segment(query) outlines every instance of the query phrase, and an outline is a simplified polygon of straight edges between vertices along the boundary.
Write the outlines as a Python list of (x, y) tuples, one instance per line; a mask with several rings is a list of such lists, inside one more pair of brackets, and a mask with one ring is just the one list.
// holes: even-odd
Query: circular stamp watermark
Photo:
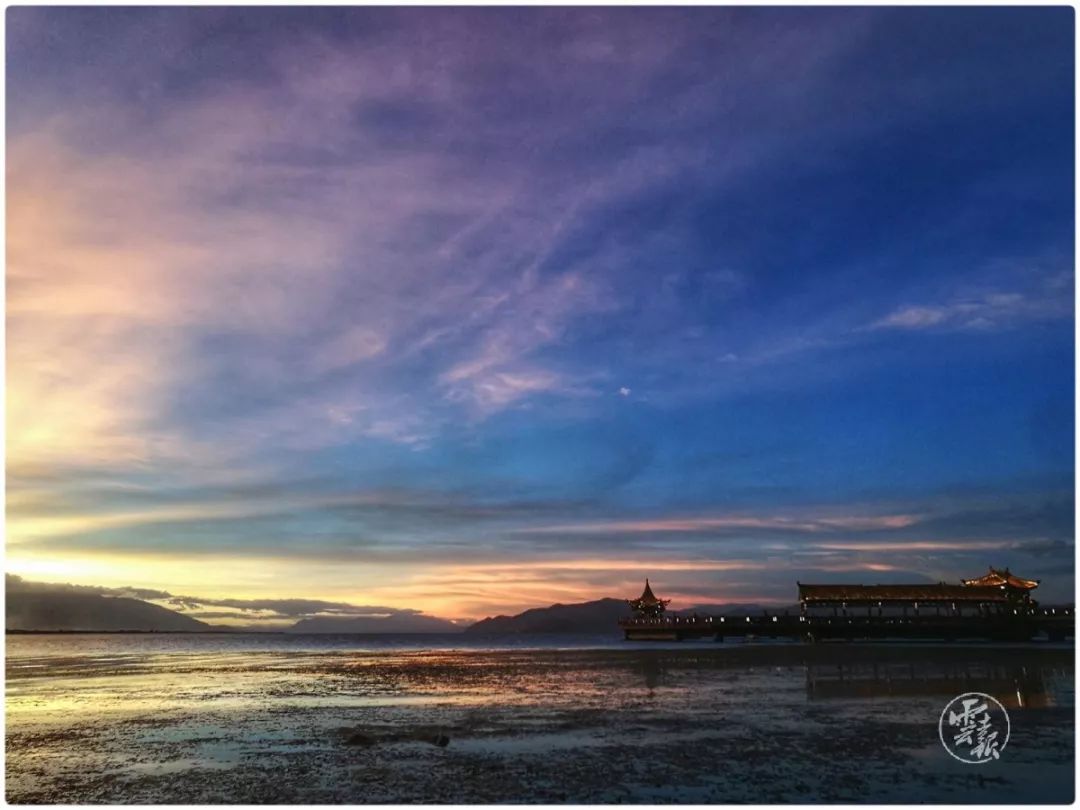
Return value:
[(999, 759), (1008, 742), (1011, 731), (1009, 716), (1004, 706), (995, 698), (984, 693), (970, 692), (959, 695), (947, 704), (939, 719), (939, 736), (946, 751), (957, 760), (971, 764), (980, 764)]

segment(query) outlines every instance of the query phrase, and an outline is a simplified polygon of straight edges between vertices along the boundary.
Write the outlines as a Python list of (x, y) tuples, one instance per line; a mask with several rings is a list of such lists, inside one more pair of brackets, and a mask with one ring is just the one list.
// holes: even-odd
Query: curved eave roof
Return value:
[(641, 596), (637, 599), (628, 601), (633, 607), (649, 607), (668, 604), (671, 600), (662, 600), (656, 597), (652, 591), (648, 579), (646, 579), (645, 587)]
[(1014, 588), (1030, 590), (1039, 586), (1039, 580), (1028, 580), (1013, 575), (1007, 568), (1003, 571), (991, 568), (988, 574), (976, 579), (962, 580), (965, 586), (999, 586), (1006, 585)]

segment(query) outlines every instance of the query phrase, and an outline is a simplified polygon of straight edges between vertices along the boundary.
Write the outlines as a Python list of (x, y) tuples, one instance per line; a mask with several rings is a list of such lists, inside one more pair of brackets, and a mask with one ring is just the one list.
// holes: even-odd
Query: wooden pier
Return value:
[(1059, 641), (1075, 637), (1075, 616), (1073, 607), (1040, 610), (1026, 616), (864, 616), (830, 617), (773, 614), (730, 616), (666, 617), (654, 619), (629, 618), (618, 622), (627, 640), (653, 640), (680, 641), (688, 639), (715, 639), (752, 637), (774, 639), (788, 638), (811, 641), (871, 639), (918, 639), (961, 640), (965, 639), (1026, 641), (1038, 638)]

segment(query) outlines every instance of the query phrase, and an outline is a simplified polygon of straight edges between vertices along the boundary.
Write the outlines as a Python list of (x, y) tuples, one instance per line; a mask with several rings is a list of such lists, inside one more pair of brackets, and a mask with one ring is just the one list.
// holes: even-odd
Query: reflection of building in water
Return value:
[(800, 605), (803, 616), (956, 616), (985, 617), (1031, 614), (1038, 605), (1029, 596), (1040, 583), (1036, 580), (1026, 580), (1011, 574), (1008, 568), (1001, 570), (991, 568), (987, 575), (974, 579), (962, 580), (960, 584), (937, 583), (909, 585), (827, 585), (798, 583)]
[(645, 686), (650, 693), (663, 683), (666, 679), (667, 672), (664, 663), (658, 656), (652, 655), (645, 655), (640, 659), (640, 669), (644, 677)]
[(1048, 689), (1043, 670), (1038, 667), (1000, 665), (987, 663), (954, 664), (948, 665), (925, 662), (882, 662), (870, 664), (848, 665), (809, 665), (806, 671), (806, 692), (809, 699), (905, 697), (934, 696), (952, 697), (967, 692), (981, 692), (994, 696), (1008, 708), (1037, 708), (1055, 705), (1053, 690)]

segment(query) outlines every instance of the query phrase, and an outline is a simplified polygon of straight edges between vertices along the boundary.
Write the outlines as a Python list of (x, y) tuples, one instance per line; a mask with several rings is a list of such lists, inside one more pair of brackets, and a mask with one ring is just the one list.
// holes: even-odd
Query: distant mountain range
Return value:
[[(6, 631), (39, 632), (239, 632), (266, 628), (211, 625), (171, 609), (137, 598), (94, 592), (102, 589), (47, 583), (28, 582), (9, 575), (6, 579), (5, 601), (6, 605), (5, 627)], [(292, 633), (458, 633), (463, 627), (448, 620), (416, 613), (402, 612), (376, 616), (315, 617), (300, 620), (284, 631)]]
[(210, 625), (179, 613), (138, 599), (71, 592), (27, 591), (13, 591), (9, 589), (6, 595), (5, 626), (7, 630), (68, 631), (146, 631), (169, 632), (183, 631), (194, 632), (214, 630)]
[[(605, 598), (587, 602), (571, 604), (556, 604), (549, 607), (530, 609), (513, 616), (502, 615), (481, 620), (468, 627), (465, 632), (471, 634), (497, 635), (542, 633), (551, 634), (619, 634), (618, 621), (632, 614), (624, 599)], [(767, 607), (752, 603), (699, 605), (672, 612), (673, 615), (686, 616), (696, 613), (720, 616), (747, 613), (798, 611), (798, 606)]]
[[(8, 576), (6, 593), (6, 629), (10, 631), (187, 632), (242, 631), (256, 628), (214, 626), (158, 605), (135, 598), (94, 593), (88, 588), (30, 583)], [(548, 634), (619, 634), (618, 621), (631, 613), (624, 599), (604, 598), (587, 602), (534, 608), (512, 616), (502, 615), (483, 619), (465, 628), (448, 620), (423, 614), (403, 612), (382, 616), (321, 616), (302, 619), (283, 631), (290, 633), (467, 633), (473, 635)], [(673, 615), (757, 613), (766, 609), (774, 613), (797, 612), (798, 605), (765, 608), (757, 604), (707, 604), (673, 611)]]
[(470, 634), (497, 635), (524, 633), (551, 633), (555, 634), (572, 633), (618, 633), (617, 621), (630, 613), (625, 600), (608, 598), (573, 604), (556, 604), (549, 607), (530, 609), (513, 616), (502, 615), (481, 620), (468, 627), (465, 632)]

